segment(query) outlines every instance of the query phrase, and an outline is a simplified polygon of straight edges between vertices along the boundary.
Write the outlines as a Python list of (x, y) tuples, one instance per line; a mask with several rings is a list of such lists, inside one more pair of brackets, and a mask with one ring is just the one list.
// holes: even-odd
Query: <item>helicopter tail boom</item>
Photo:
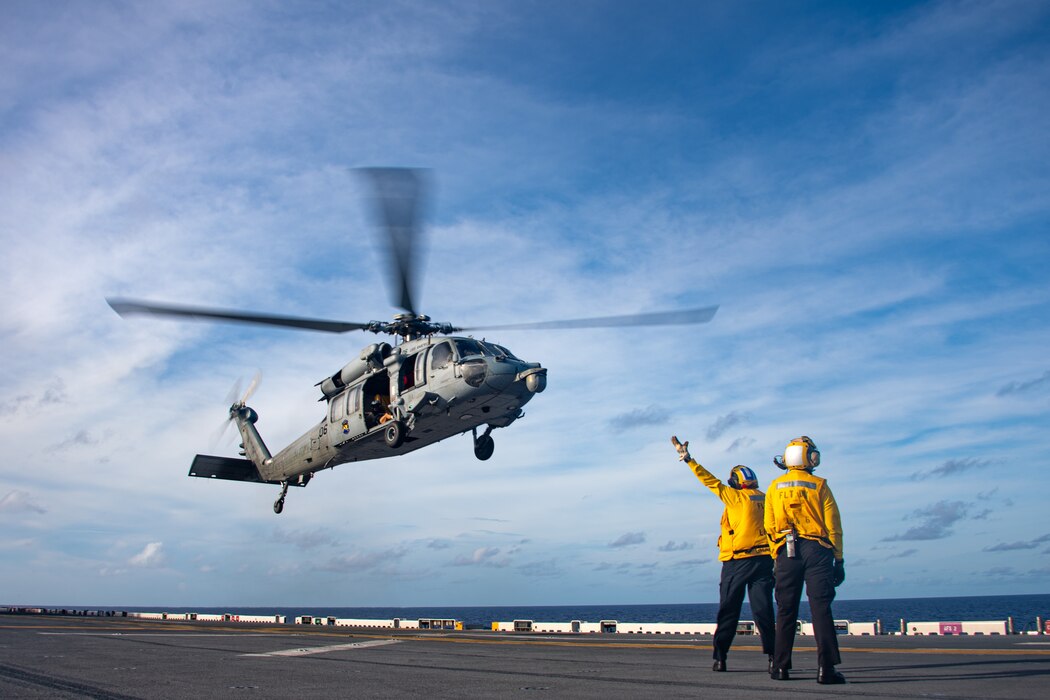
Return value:
[(258, 420), (258, 414), (252, 409), (242, 404), (235, 404), (230, 410), (230, 417), (235, 422), (242, 439), (241, 445), (242, 453), (261, 475), (267, 476), (267, 466), (273, 463), (272, 456), (257, 430), (254, 423)]

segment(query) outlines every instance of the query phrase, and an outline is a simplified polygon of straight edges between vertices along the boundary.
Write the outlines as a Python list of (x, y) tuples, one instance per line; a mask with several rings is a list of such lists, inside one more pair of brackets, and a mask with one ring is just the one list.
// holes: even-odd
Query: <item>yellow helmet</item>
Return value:
[(731, 471), (728, 483), (729, 486), (735, 489), (758, 489), (758, 484), (757, 476), (751, 469), (743, 465), (737, 465)]
[(789, 442), (782, 456), (774, 459), (775, 464), (782, 469), (802, 469), (811, 471), (820, 465), (820, 453), (812, 439), (806, 436), (802, 436)]

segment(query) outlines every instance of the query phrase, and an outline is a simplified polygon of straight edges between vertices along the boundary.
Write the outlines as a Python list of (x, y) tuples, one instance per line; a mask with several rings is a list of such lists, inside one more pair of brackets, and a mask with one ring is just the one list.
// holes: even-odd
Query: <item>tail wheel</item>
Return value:
[(395, 420), (387, 423), (384, 429), (384, 442), (391, 448), (397, 448), (403, 444), (405, 435), (405, 425), (400, 421)]

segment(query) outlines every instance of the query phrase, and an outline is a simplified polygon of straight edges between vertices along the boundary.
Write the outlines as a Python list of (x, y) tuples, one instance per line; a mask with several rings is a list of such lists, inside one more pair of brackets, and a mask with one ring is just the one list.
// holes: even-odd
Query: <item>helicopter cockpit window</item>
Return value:
[(504, 355), (508, 358), (515, 360), (520, 360), (510, 350), (503, 346), (493, 343), (492, 342), (492, 347), (496, 349), (498, 353)]
[(452, 358), (452, 352), (450, 344), (446, 341), (434, 346), (431, 352), (431, 369), (436, 370), (441, 369), (447, 366)]
[(472, 339), (456, 338), (455, 343), (460, 359), (487, 354), (483, 348), (482, 344)]

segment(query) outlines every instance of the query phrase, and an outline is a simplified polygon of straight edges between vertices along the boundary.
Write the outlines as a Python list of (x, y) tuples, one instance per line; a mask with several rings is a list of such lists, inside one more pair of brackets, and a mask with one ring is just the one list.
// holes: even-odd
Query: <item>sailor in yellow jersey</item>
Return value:
[(775, 648), (770, 673), (774, 680), (788, 680), (802, 588), (804, 582), (809, 602), (818, 656), (818, 684), (845, 684), (845, 678), (834, 667), (841, 662), (831, 606), (836, 588), (845, 578), (841, 519), (833, 494), (824, 479), (813, 475), (812, 471), (820, 464), (820, 453), (811, 438), (804, 436), (790, 441), (783, 455), (774, 459), (775, 464), (788, 472), (770, 483), (765, 505), (764, 526), (769, 539), (776, 575), (775, 587), (777, 607)]
[(714, 671), (725, 671), (728, 652), (736, 633), (746, 589), (755, 624), (759, 631), (764, 651), (769, 656), (771, 670), (774, 645), (774, 628), (772, 598), (773, 586), (773, 566), (763, 522), (765, 496), (758, 488), (757, 478), (752, 470), (742, 464), (732, 468), (728, 486), (695, 461), (689, 454), (687, 442), (681, 444), (675, 436), (672, 441), (682, 461), (687, 462), (699, 480), (720, 498), (725, 506), (721, 521), (721, 532), (718, 542), (722, 567), (720, 585), (720, 602), (713, 644)]

